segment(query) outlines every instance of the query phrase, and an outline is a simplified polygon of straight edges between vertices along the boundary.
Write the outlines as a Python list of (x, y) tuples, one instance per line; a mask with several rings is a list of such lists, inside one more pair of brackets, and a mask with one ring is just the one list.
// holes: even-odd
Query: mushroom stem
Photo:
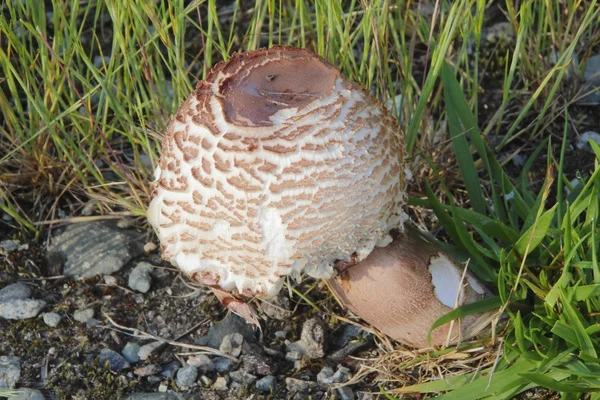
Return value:
[(433, 239), (413, 226), (406, 224), (403, 231), (392, 231), (393, 242), (385, 247), (375, 248), (366, 259), (355, 265), (344, 269), (337, 277), (330, 280), (331, 286), (343, 304), (349, 308), (352, 312), (394, 339), (406, 344), (420, 348), (454, 342), (477, 335), (487, 324), (488, 315), (472, 315), (442, 326), (432, 331), (431, 344), (426, 341), (427, 333), (437, 319), (455, 308), (481, 299), (489, 295), (488, 291), (458, 262)]

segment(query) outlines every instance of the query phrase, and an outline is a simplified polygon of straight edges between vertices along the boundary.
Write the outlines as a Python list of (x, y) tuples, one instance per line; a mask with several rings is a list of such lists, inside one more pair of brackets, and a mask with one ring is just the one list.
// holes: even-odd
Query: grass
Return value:
[[(423, 373), (416, 384), (397, 389), (391, 382), (381, 382), (388, 392), (444, 393), (443, 398), (511, 398), (538, 385), (560, 393), (565, 398), (599, 398), (600, 384), (600, 268), (598, 264), (600, 169), (600, 148), (591, 142), (595, 162), (587, 169), (570, 168), (573, 136), (599, 121), (575, 102), (586, 93), (580, 80), (586, 60), (600, 48), (598, 3), (569, 0), (561, 2), (466, 0), (436, 2), (292, 0), (259, 0), (242, 9), (240, 0), (219, 8), (215, 1), (146, 2), (136, 6), (122, 0), (71, 2), (54, 0), (44, 8), (37, 1), (5, 2), (0, 22), (0, 209), (12, 217), (11, 228), (35, 234), (65, 216), (78, 216), (87, 205), (97, 214), (131, 216), (143, 224), (153, 166), (159, 157), (160, 137), (169, 119), (196, 84), (218, 60), (226, 60), (233, 52), (284, 43), (309, 48), (329, 59), (349, 77), (365, 86), (394, 109), (409, 143), (410, 166), (414, 173), (410, 206), (423, 225), (443, 231), (474, 272), (498, 295), (491, 301), (508, 315), (499, 346), (487, 348), (489, 357), (475, 367), (449, 369), (445, 379), (432, 380), (436, 372)], [(422, 362), (469, 353), (474, 345), (466, 344), (404, 361), (394, 358), (395, 365), (414, 368)], [(486, 30), (497, 20), (505, 21), (514, 34), (487, 41)], [(528, 157), (520, 172), (509, 166), (516, 156)]]

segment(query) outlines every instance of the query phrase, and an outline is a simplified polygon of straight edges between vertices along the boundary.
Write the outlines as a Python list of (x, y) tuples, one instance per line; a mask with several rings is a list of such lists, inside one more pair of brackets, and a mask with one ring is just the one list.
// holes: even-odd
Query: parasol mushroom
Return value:
[[(239, 302), (222, 294), (230, 291), (241, 297), (271, 297), (279, 292), (286, 276), (298, 277), (302, 272), (319, 279), (332, 279), (334, 289), (353, 311), (378, 328), (380, 316), (369, 318), (373, 309), (387, 310), (389, 303), (405, 285), (423, 284), (422, 297), (412, 299), (409, 316), (420, 319), (421, 325), (434, 320), (452, 308), (451, 304), (440, 302), (440, 285), (434, 281), (442, 263), (434, 263), (433, 257), (444, 257), (455, 265), (444, 253), (432, 251), (423, 259), (428, 242), (415, 239), (417, 235), (397, 234), (393, 244), (391, 233), (395, 228), (401, 232), (407, 217), (403, 210), (407, 173), (404, 164), (404, 141), (396, 121), (381, 103), (343, 75), (327, 61), (307, 50), (282, 46), (233, 55), (230, 60), (216, 65), (179, 109), (169, 126), (162, 143), (162, 155), (155, 173), (148, 219), (159, 236), (163, 257), (195, 280), (214, 288), (221, 301), (240, 314)], [(397, 285), (388, 285), (389, 273), (372, 276), (368, 270), (407, 247), (410, 255), (421, 256), (423, 263), (409, 262), (381, 270), (392, 271)], [(464, 286), (460, 280), (449, 291), (462, 302), (469, 302), (484, 295), (476, 279), (470, 276)], [(387, 316), (384, 325), (406, 324), (401, 330), (379, 328), (401, 342), (420, 346), (422, 342), (406, 340), (404, 330), (422, 336), (422, 329), (412, 330), (409, 318)], [(355, 296), (365, 275), (371, 279), (368, 290), (378, 289), (368, 299)], [(360, 263), (377, 248), (383, 248), (389, 244), (384, 257), (370, 257), (367, 264)], [(403, 313), (404, 305), (400, 302), (389, 311)], [(344, 271), (336, 278), (338, 269)]]

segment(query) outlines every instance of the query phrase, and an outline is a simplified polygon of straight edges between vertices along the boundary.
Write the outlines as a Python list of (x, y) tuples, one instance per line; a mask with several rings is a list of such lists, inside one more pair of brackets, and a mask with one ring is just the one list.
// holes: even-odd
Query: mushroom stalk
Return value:
[[(346, 287), (353, 289), (347, 295), (348, 305), (360, 316), (393, 335), (396, 330), (387, 327), (394, 322), (406, 323), (400, 303), (388, 311), (401, 314), (372, 318), (366, 309), (380, 306), (382, 301), (391, 302), (398, 291), (411, 291), (403, 286), (419, 283), (428, 287), (414, 292), (415, 297), (410, 314), (425, 322), (451, 307), (428, 304), (440, 299), (431, 293), (442, 290), (432, 270), (445, 269), (432, 255), (420, 270), (415, 257), (423, 257), (425, 245), (414, 243), (416, 235), (398, 234), (392, 243), (392, 230), (400, 231), (408, 217), (404, 211), (406, 180), (404, 138), (395, 119), (380, 102), (322, 58), (306, 50), (282, 46), (233, 55), (229, 61), (217, 64), (178, 110), (162, 142), (162, 152), (152, 187), (152, 199), (147, 215), (161, 242), (162, 256), (195, 280), (210, 286), (229, 308), (256, 322), (250, 312), (238, 299), (242, 297), (271, 297), (279, 292), (286, 277), (306, 274), (319, 279), (332, 279), (337, 273), (334, 266), (358, 264), (336, 278), (342, 299)], [(386, 299), (368, 298), (359, 301), (359, 282), (371, 274), (366, 268), (380, 268), (376, 262), (359, 263), (374, 251), (372, 259), (387, 254), (382, 262), (398, 263), (389, 254), (392, 248), (401, 260), (400, 267), (385, 269), (394, 272), (397, 283), (382, 285), (391, 290)], [(398, 335), (393, 337), (406, 343), (421, 344)], [(365, 286), (376, 295), (383, 292), (376, 286)], [(470, 294), (460, 300), (470, 301)], [(426, 279), (429, 272), (435, 280)], [(413, 332), (408, 324), (404, 329)]]

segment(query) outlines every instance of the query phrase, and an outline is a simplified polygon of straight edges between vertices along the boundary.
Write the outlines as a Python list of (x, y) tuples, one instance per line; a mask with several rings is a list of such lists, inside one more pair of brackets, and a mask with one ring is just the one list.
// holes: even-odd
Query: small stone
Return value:
[(226, 373), (232, 370), (236, 364), (235, 361), (225, 357), (218, 357), (213, 360), (213, 363), (216, 371), (220, 373)]
[(350, 386), (345, 386), (343, 387), (339, 387), (336, 389), (339, 396), (340, 400), (355, 400), (355, 396), (353, 391)]
[(111, 286), (116, 286), (118, 285), (118, 281), (117, 278), (111, 275), (105, 275), (104, 274), (103, 279), (106, 285)]
[(254, 375), (245, 372), (240, 370), (230, 372), (229, 376), (230, 374), (231, 379), (244, 385), (252, 384), (252, 383), (256, 381), (257, 377)]
[(157, 249), (157, 245), (153, 242), (149, 242), (145, 243), (143, 248), (145, 253), (150, 253)]
[(5, 287), (0, 290), (0, 303), (7, 300), (20, 299), (27, 299), (31, 297), (32, 293), (31, 288), (27, 285), (21, 282), (16, 283), (12, 284)]
[(131, 222), (127, 219), (123, 218), (123, 219), (118, 220), (117, 225), (118, 228), (122, 229), (126, 229), (131, 227), (132, 226)]
[(358, 400), (375, 400), (375, 398), (371, 393), (363, 392), (359, 392), (357, 396)]
[(77, 321), (82, 323), (86, 323), (89, 319), (93, 318), (94, 314), (94, 309), (92, 308), (88, 308), (86, 309), (74, 311), (73, 318)]
[(84, 323), (86, 323), (86, 327), (90, 328), (93, 327), (97, 326), (101, 324), (101, 321), (94, 318), (90, 318)]
[(263, 376), (268, 375), (272, 375), (274, 372), (274, 364), (271, 358), (267, 357), (264, 351), (264, 347), (256, 344), (248, 343), (244, 342), (242, 346), (242, 354), (241, 358), (242, 364), (242, 370), (247, 373)]
[(159, 374), (162, 370), (162, 366), (155, 364), (152, 364), (137, 368), (134, 370), (134, 374), (138, 376), (142, 376), (142, 377), (155, 375)]
[(577, 101), (578, 104), (592, 105), (596, 105), (600, 103), (600, 55), (594, 55), (587, 60), (584, 71), (584, 84), (582, 90), (583, 93), (588, 93), (587, 95)]
[(166, 344), (166, 342), (162, 341), (157, 341), (141, 346), (138, 352), (138, 355), (141, 360), (145, 360), (155, 351)]
[(140, 262), (131, 272), (129, 277), (128, 284), (131, 289), (144, 293), (148, 292), (150, 288), (151, 284), (151, 273), (154, 268), (155, 267), (146, 262)]
[(66, 230), (52, 239), (52, 243), (49, 249), (50, 256), (56, 255), (64, 259), (63, 274), (70, 277), (81, 278), (89, 278), (98, 274), (105, 275), (118, 271), (132, 258), (141, 253), (141, 245), (135, 246), (136, 238), (142, 236), (136, 232), (127, 232), (113, 228), (111, 223), (104, 221), (87, 223), (72, 224), (68, 226)]
[(202, 375), (199, 379), (202, 386), (207, 387), (211, 385), (213, 383), (210, 378), (205, 375)]
[(251, 325), (247, 323), (240, 317), (234, 314), (230, 314), (227, 318), (217, 324), (213, 325), (209, 330), (208, 335), (208, 340), (207, 345), (214, 348), (219, 348), (226, 334), (239, 333), (243, 336), (245, 341), (252, 342), (256, 342), (255, 333)]
[(304, 323), (301, 334), (301, 338), (299, 341), (291, 343), (286, 347), (289, 352), (295, 351), (310, 358), (322, 358), (325, 354), (325, 328), (319, 319), (315, 318), (311, 318)]
[(111, 57), (107, 56), (96, 55), (95, 57), (94, 55), (93, 62), (94, 66), (98, 69), (104, 68), (105, 65), (108, 65), (111, 59)]
[(199, 354), (201, 355), (196, 355), (191, 357), (187, 360), (187, 364), (198, 368), (201, 373), (206, 373), (214, 370), (215, 366), (212, 360), (207, 356), (203, 354)]
[(178, 370), (177, 375), (176, 382), (179, 387), (188, 387), (194, 384), (198, 376), (198, 368), (191, 365), (188, 365)]
[(582, 149), (587, 149), (587, 150), (591, 149), (591, 147), (589, 143), (589, 139), (590, 139), (597, 144), (600, 145), (600, 133), (599, 133), (592, 131), (587, 131), (581, 135), (576, 145), (577, 148)]
[(237, 357), (241, 354), (244, 337), (239, 333), (234, 333), (225, 335), (219, 349), (221, 352), (232, 355), (233, 357)]
[(7, 319), (21, 320), (36, 317), (46, 305), (46, 302), (42, 300), (26, 299), (13, 299), (0, 302), (0, 317)]
[(19, 388), (17, 392), (17, 394), (8, 397), (7, 400), (45, 400), (45, 396), (38, 390), (26, 388)]
[(287, 377), (285, 381), (286, 381), (286, 385), (288, 392), (293, 393), (308, 393), (317, 388), (317, 383), (312, 381), (306, 381), (299, 379)]
[(86, 216), (91, 216), (98, 205), (98, 201), (94, 200), (89, 200), (84, 206), (81, 211), (81, 215)]
[(20, 242), (16, 240), (11, 240), (10, 239), (6, 240), (0, 241), (0, 254), (7, 255), (14, 251), (19, 250), (21, 246)]
[(180, 369), (181, 365), (178, 361), (171, 361), (163, 366), (160, 375), (166, 378), (172, 379), (175, 375), (178, 370)]
[(213, 385), (213, 389), (219, 391), (224, 391), (228, 390), (228, 383), (225, 377), (219, 376), (215, 381)]
[(269, 375), (262, 378), (256, 382), (255, 386), (257, 390), (268, 393), (272, 393), (274, 391), (276, 382), (276, 378), (271, 375)]
[(0, 389), (14, 389), (16, 385), (20, 378), (21, 372), (21, 361), (19, 357), (11, 356), (0, 356)]
[(287, 332), (283, 330), (279, 330), (281, 331), (277, 331), (274, 333), (275, 337), (279, 338), (280, 339), (285, 339), (287, 335)]
[(123, 356), (128, 362), (132, 363), (136, 363), (141, 360), (138, 354), (138, 353), (140, 349), (140, 345), (136, 343), (132, 342), (127, 342), (122, 351)]
[(158, 392), (161, 393), (166, 393), (168, 389), (168, 386), (166, 384), (162, 383), (161, 383), (158, 388)]
[(317, 374), (317, 380), (318, 384), (324, 388), (328, 388), (337, 384), (345, 382), (350, 379), (351, 373), (349, 369), (340, 365), (336, 372), (330, 367), (326, 366)]
[(99, 358), (101, 366), (105, 366), (108, 362), (108, 366), (110, 370), (118, 372), (131, 367), (129, 363), (122, 355), (112, 350), (108, 349), (101, 349)]
[(61, 320), (61, 316), (57, 313), (51, 312), (47, 313), (44, 313), (42, 316), (45, 323), (47, 325), (50, 327), (57, 327), (59, 324)]

